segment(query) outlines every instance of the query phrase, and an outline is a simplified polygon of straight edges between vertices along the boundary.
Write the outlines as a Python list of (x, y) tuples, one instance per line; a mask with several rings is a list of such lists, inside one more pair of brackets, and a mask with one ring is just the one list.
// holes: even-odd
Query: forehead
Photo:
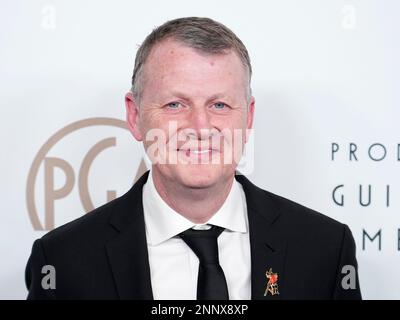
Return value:
[(246, 70), (238, 56), (234, 51), (230, 50), (222, 54), (210, 54), (204, 53), (173, 40), (168, 39), (163, 41), (155, 46), (152, 50), (146, 62), (145, 67), (146, 88), (151, 87), (157, 89), (157, 93), (164, 90), (173, 89), (190, 89), (197, 88), (202, 90), (202, 92), (211, 91), (216, 89), (224, 91), (231, 90), (243, 85), (247, 78)]

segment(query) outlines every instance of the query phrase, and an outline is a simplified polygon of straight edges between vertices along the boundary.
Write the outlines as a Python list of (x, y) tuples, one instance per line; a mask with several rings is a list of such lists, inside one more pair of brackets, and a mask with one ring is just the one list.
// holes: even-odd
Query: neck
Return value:
[(156, 190), (161, 197), (170, 207), (183, 216), (194, 223), (199, 224), (205, 223), (221, 208), (227, 197), (231, 189), (234, 178), (234, 174), (227, 179), (221, 179), (215, 184), (205, 188), (193, 188), (177, 184), (176, 182), (163, 177), (157, 170), (151, 170), (153, 180)]

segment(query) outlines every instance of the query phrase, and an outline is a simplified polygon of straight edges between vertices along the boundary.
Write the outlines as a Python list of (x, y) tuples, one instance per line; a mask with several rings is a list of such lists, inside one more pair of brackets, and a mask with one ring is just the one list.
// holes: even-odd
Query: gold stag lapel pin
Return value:
[(264, 295), (265, 297), (268, 293), (271, 294), (272, 296), (276, 295), (279, 295), (278, 286), (278, 274), (273, 272), (271, 267), (270, 269), (266, 271), (266, 277), (268, 281), (266, 289)]

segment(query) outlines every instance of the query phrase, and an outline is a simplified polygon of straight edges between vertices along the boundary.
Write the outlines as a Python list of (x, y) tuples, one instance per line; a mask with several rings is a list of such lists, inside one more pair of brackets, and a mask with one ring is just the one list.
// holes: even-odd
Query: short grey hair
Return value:
[(251, 83), (252, 69), (249, 55), (245, 46), (239, 38), (228, 28), (222, 24), (209, 18), (197, 17), (185, 17), (171, 20), (156, 28), (147, 36), (137, 51), (133, 73), (131, 90), (137, 103), (140, 104), (140, 100), (143, 88), (143, 71), (145, 62), (154, 46), (164, 40), (168, 39), (172, 39), (206, 54), (226, 54), (232, 50), (238, 55), (247, 73), (248, 79), (246, 97), (249, 103), (251, 96)]

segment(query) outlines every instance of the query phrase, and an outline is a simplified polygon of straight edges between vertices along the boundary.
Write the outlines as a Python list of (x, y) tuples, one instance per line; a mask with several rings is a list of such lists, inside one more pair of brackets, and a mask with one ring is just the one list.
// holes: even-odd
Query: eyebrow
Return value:
[[(172, 91), (170, 95), (175, 96), (191, 103), (192, 102), (193, 102), (191, 98), (184, 93), (177, 91)], [(207, 98), (206, 102), (207, 104), (212, 101), (217, 99), (221, 99), (223, 98), (227, 99), (227, 95), (223, 93), (217, 93), (215, 94), (214, 94), (208, 98)]]

